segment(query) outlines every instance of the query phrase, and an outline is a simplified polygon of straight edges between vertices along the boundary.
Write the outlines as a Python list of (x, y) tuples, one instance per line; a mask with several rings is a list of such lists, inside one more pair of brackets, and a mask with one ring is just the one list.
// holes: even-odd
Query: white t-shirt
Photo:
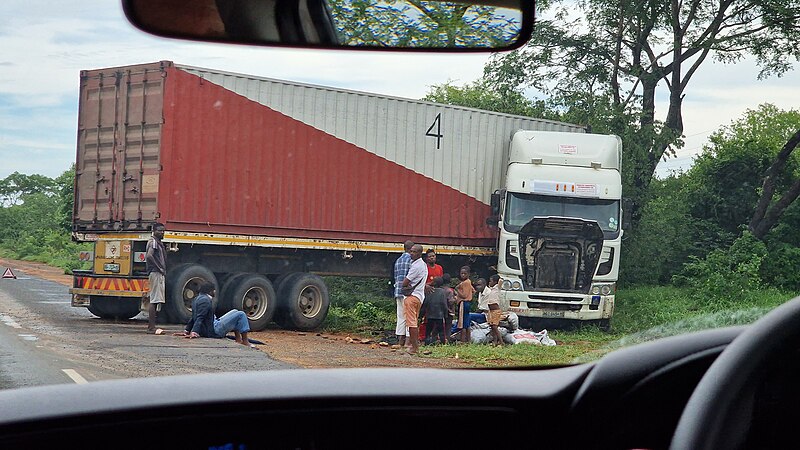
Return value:
[(479, 293), (478, 298), (478, 310), (489, 310), (487, 301), (490, 293), (490, 289), (487, 285), (487, 287), (485, 287), (483, 291)]
[(413, 262), (406, 277), (409, 279), (411, 287), (417, 285), (412, 294), (414, 296), (421, 300), (419, 301), (424, 301), (425, 293), (424, 295), (425, 284), (424, 280), (428, 277), (428, 270), (427, 266), (422, 257)]

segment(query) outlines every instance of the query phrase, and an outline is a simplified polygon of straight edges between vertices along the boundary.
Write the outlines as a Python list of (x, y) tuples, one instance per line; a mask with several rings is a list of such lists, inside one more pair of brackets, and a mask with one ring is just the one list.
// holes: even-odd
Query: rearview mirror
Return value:
[(457, 2), (424, 0), (122, 0), (125, 15), (132, 24), (142, 30), (156, 35), (173, 38), (258, 45), (321, 48), (352, 48), (466, 51), (513, 49), (522, 45), (529, 39), (533, 24), (533, 2), (528, 0), (462, 0)]

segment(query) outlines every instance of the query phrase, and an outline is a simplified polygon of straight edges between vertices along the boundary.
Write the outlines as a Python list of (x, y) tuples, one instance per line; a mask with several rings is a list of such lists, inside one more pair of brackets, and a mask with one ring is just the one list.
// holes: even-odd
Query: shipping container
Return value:
[(408, 239), (435, 245), (493, 247), (497, 230), (486, 225), (491, 193), (502, 186), (511, 136), (517, 129), (584, 132), (580, 126), (406, 99), (190, 67), (164, 61), (156, 63), (81, 72), (74, 230), (79, 232), (146, 231), (155, 220), (165, 224), (168, 231), (373, 242), (399, 242)]

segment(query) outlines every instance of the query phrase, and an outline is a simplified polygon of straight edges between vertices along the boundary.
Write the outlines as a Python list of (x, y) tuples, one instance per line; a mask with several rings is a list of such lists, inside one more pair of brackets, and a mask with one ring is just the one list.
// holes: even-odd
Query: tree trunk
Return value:
[(775, 190), (778, 178), (782, 173), (792, 152), (800, 143), (800, 129), (786, 142), (770, 167), (766, 170), (762, 188), (762, 192), (748, 227), (756, 238), (763, 239), (777, 222), (785, 210), (800, 194), (800, 180), (796, 181), (788, 191), (774, 205), (770, 206)]

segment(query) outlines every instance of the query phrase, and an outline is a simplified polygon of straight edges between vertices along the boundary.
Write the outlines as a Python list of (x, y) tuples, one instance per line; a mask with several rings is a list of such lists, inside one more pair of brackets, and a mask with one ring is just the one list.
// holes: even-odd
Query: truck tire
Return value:
[[(210, 282), (214, 284), (216, 289), (218, 285), (216, 278), (210, 270), (199, 264), (187, 264), (178, 267), (167, 275), (166, 295), (167, 294), (165, 309), (169, 318), (173, 323), (186, 324), (191, 318), (191, 305), (192, 301), (198, 294), (200, 285), (204, 282)], [(216, 295), (213, 299), (212, 309), (216, 309)]]
[(94, 315), (104, 319), (120, 319), (124, 320), (131, 319), (140, 313), (140, 298), (117, 297), (92, 296), (90, 302), (88, 309)]
[(322, 278), (314, 274), (302, 273), (296, 273), (286, 278), (280, 286), (278, 311), (279, 310), (279, 324), (285, 328), (291, 328), (306, 331), (313, 330), (322, 324), (327, 314), (330, 304), (328, 289)]
[(248, 275), (245, 273), (236, 273), (228, 276), (221, 284), (220, 290), (217, 296), (218, 302), (215, 310), (218, 317), (229, 311), (233, 308), (231, 293), (237, 287), (239, 282), (243, 276)]
[(249, 274), (236, 278), (237, 286), (231, 286), (230, 295), (230, 299), (233, 309), (244, 311), (248, 318), (251, 330), (256, 331), (261, 331), (272, 321), (277, 305), (277, 297), (271, 282), (264, 276), (256, 274)]
[(291, 330), (292, 326), (289, 321), (287, 308), (285, 306), (288, 301), (284, 292), (287, 288), (287, 281), (291, 283), (290, 278), (301, 275), (301, 273), (294, 272), (290, 273), (285, 273), (280, 275), (272, 282), (276, 290), (278, 302), (278, 306), (272, 320), (282, 328)]

